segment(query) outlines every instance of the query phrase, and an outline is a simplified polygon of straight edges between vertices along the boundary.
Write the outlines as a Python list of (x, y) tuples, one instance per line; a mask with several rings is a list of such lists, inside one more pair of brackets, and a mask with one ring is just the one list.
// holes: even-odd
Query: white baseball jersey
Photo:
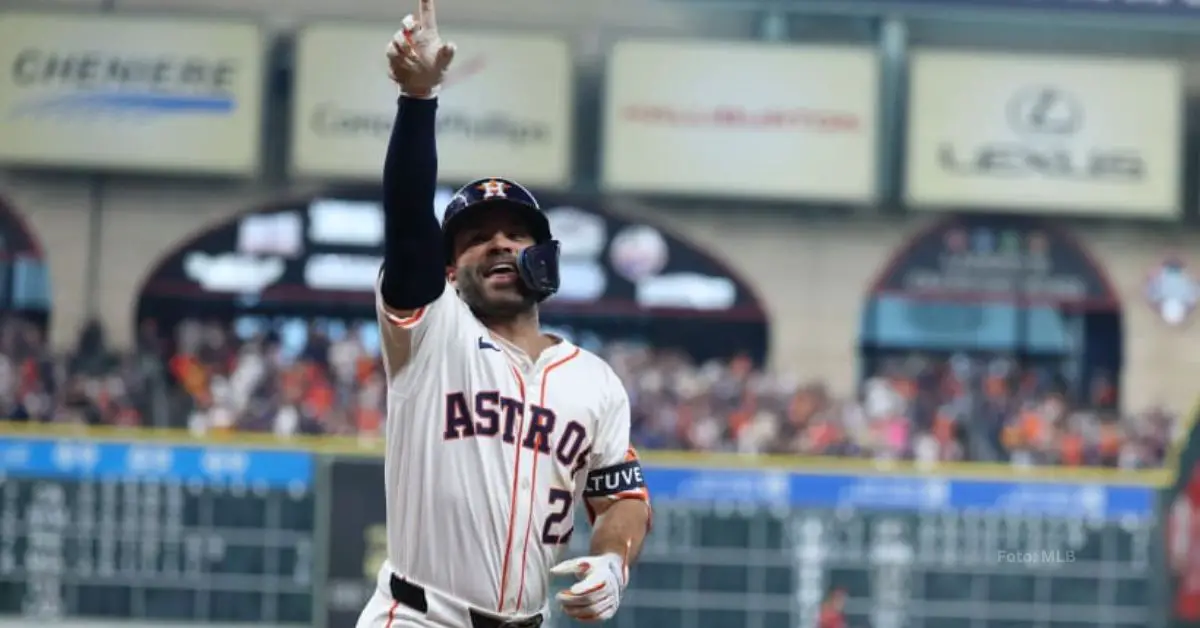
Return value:
[(597, 356), (563, 340), (533, 360), (519, 348), (491, 334), (475, 317), (450, 285), (437, 300), (405, 317), (389, 310), (377, 293), (377, 311), (389, 384), (386, 430), (386, 481), (388, 556), (392, 569), (403, 578), (458, 599), (476, 609), (504, 616), (529, 616), (543, 611), (549, 594), (549, 571), (572, 535), (575, 509), (586, 492), (589, 499), (648, 499), (639, 464), (629, 442), (630, 408), (627, 393), (611, 368)]

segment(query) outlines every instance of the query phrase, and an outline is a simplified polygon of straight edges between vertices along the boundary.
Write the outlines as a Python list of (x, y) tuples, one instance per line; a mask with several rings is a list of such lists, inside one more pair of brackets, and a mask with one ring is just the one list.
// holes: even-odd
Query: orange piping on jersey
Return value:
[[(534, 480), (531, 484), (531, 492), (530, 497), (531, 509), (529, 515), (530, 519), (527, 523), (525, 542), (523, 547), (521, 575), (518, 597), (518, 606), (523, 598), (526, 575), (527, 554), (529, 547), (528, 540), (529, 526), (531, 525), (533, 512), (532, 508), (538, 488), (536, 472), (538, 457), (538, 445), (540, 445), (540, 435), (539, 440), (534, 449), (534, 467), (533, 474)], [(539, 406), (546, 408), (546, 399), (547, 385), (550, 373), (560, 366), (574, 359), (579, 355), (581, 350), (577, 346), (569, 355), (548, 365), (542, 372), (539, 400)]]
[(552, 371), (577, 357), (581, 350), (577, 346), (571, 354), (547, 366), (542, 373), (542, 378), (539, 403), (542, 407), (545, 407), (546, 391), (549, 376)]
[(543, 436), (539, 433), (534, 446), (534, 458), (531, 475), (534, 479), (529, 495), (529, 509), (524, 536), (521, 569), (521, 577), (515, 611), (519, 611), (523, 598), (529, 541), (529, 537), (534, 516), (534, 506), (538, 488), (536, 483), (538, 463), (540, 459), (539, 451)]
[(390, 324), (403, 329), (408, 329), (414, 326), (420, 322), (427, 310), (426, 305), (414, 310), (410, 316), (404, 317), (398, 316), (385, 309), (383, 311), (386, 319)]
[(520, 387), (520, 393), (522, 397), (523, 403), (525, 399), (525, 385), (524, 381), (516, 367), (510, 365), (510, 369)]
[(385, 628), (392, 628), (395, 619), (395, 615), (399, 605), (399, 601), (394, 601), (390, 607), (387, 615), (387, 619), (386, 623)]
[[(503, 612), (505, 603), (504, 596), (506, 591), (510, 557), (512, 548), (515, 519), (515, 511), (517, 503), (517, 491), (522, 447), (521, 442), (525, 413), (523, 406), (521, 416), (518, 424), (515, 442), (515, 455), (512, 482), (510, 490), (510, 512), (505, 550), (503, 555), (500, 587), (498, 595), (499, 605), (496, 612)], [(510, 365), (510, 369), (519, 387), (523, 405), (525, 401), (525, 383), (517, 369)]]

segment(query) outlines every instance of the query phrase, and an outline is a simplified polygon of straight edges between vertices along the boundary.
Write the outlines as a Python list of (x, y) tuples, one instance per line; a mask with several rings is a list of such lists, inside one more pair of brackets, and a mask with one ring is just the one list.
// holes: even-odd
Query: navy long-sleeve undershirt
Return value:
[(437, 101), (401, 97), (386, 154), (383, 177), (383, 203), (385, 215), (385, 249), (381, 290), (384, 302), (392, 308), (408, 311), (428, 304), (440, 297), (445, 287), (445, 248), (441, 229), (433, 210), (438, 168), (435, 137)]

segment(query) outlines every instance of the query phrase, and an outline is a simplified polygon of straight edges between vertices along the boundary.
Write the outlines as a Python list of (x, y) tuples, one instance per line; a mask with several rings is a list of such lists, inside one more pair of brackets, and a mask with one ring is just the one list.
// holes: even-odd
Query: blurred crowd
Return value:
[(747, 358), (693, 365), (683, 354), (612, 345), (607, 356), (629, 389), (634, 410), (634, 441), (647, 448), (862, 457), (884, 460), (1010, 462), (1020, 465), (1042, 464), (1144, 468), (1162, 464), (1177, 418), (1159, 408), (1124, 416), (1112, 409), (1113, 389), (1098, 381), (1088, 404), (1073, 403), (1058, 379), (1044, 368), (1024, 368), (1004, 356), (942, 356), (912, 355), (884, 360), (865, 379), (856, 397), (839, 399), (829, 394), (820, 382), (805, 382), (785, 373), (756, 371)]
[(159, 370), (157, 356), (134, 353), (119, 355), (107, 351), (102, 328), (94, 323), (84, 328), (71, 355), (52, 355), (47, 351), (42, 324), (16, 317), (0, 317), (0, 418), (21, 421), (57, 421), (95, 425), (140, 426), (155, 411), (152, 392), (165, 388), (154, 376)]
[[(907, 355), (878, 360), (854, 398), (836, 398), (818, 382), (807, 382), (783, 372), (761, 372), (746, 357), (696, 364), (682, 353), (614, 342), (599, 349), (628, 387), (633, 410), (633, 441), (641, 448), (909, 459), (921, 462), (976, 460), (1030, 464), (1082, 465), (1139, 468), (1161, 464), (1177, 418), (1161, 408), (1123, 415), (1115, 410), (1115, 390), (1109, 381), (1095, 381), (1083, 402), (1066, 392), (1058, 375), (1044, 365), (1028, 368), (1005, 356)], [(370, 322), (331, 328), (294, 322), (290, 329), (189, 320), (163, 331), (152, 321), (144, 321), (136, 351), (121, 356), (107, 350), (99, 326), (86, 328), (70, 357), (47, 355), (39, 325), (11, 318), (0, 322), (0, 415), (11, 419), (186, 428), (197, 434), (233, 430), (267, 431), (283, 437), (299, 434), (377, 435), (384, 419), (386, 383), (378, 360), (377, 337)]]

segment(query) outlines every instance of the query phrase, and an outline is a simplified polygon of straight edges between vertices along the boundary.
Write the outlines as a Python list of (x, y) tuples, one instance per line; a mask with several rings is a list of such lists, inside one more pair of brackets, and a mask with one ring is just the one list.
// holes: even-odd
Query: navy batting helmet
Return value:
[(559, 268), (560, 243), (552, 238), (549, 222), (533, 195), (524, 187), (511, 180), (500, 178), (486, 178), (471, 182), (459, 189), (452, 198), (443, 215), (442, 226), (448, 258), (447, 263), (452, 263), (455, 235), (470, 218), (480, 212), (502, 208), (515, 212), (530, 228), (535, 244), (519, 252), (517, 256), (518, 273), (523, 283), (541, 301), (556, 293), (560, 285)]

